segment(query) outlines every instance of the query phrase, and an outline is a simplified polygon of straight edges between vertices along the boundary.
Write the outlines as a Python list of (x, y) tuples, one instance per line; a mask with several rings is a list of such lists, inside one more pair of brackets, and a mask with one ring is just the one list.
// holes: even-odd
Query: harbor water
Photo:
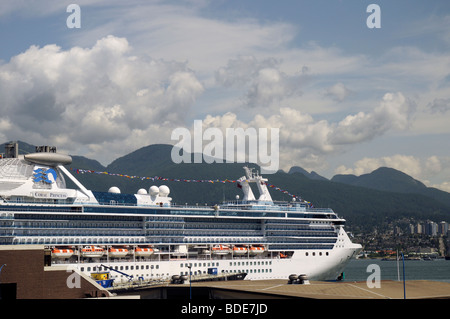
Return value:
[[(369, 276), (373, 273), (373, 269), (368, 271), (368, 265), (375, 264), (380, 267), (380, 276), (381, 280), (403, 280), (403, 262), (401, 258), (397, 264), (397, 261), (375, 259), (358, 259), (350, 261), (345, 270), (345, 281), (366, 281)], [(405, 260), (405, 280), (426, 280), (446, 282), (450, 282), (450, 260), (440, 259), (434, 260)]]

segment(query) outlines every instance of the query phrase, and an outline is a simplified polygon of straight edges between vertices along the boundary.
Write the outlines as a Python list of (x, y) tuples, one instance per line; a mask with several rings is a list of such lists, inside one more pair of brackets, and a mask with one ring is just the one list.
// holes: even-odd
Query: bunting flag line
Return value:
[[(215, 179), (200, 180), (194, 179), (187, 179), (167, 178), (159, 176), (147, 177), (143, 177), (139, 176), (122, 174), (106, 172), (107, 171), (98, 171), (90, 170), (75, 168), (70, 169), (78, 174), (92, 173), (90, 174), (101, 174), (105, 175), (114, 176), (124, 177), (130, 179), (135, 179), (157, 181), (169, 181), (173, 182), (200, 183), (236, 183), (239, 188), (240, 185), (237, 180), (231, 180), (227, 179), (223, 180)], [(281, 192), (301, 201), (302, 201), (301, 197), (290, 193), (289, 191), (282, 189), (274, 185), (264, 182), (268, 187), (277, 191)], [(310, 203), (305, 201), (303, 202)]]

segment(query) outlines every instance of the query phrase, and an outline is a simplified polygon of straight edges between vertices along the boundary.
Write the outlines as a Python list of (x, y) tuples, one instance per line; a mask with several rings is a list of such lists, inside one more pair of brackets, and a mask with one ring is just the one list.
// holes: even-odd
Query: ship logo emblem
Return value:
[[(50, 168), (48, 169), (44, 169), (40, 168), (35, 170), (34, 169), (33, 181), (36, 183), (41, 181), (48, 184), (52, 184), (54, 180), (55, 182), (56, 180), (57, 174), (55, 170)], [(53, 178), (53, 181), (49, 179), (50, 174)]]

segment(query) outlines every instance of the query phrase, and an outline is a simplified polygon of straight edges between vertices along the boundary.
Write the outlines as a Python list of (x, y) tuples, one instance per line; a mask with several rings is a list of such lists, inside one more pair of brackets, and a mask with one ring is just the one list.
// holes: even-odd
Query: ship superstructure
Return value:
[[(0, 245), (42, 244), (52, 251), (52, 265), (70, 265), (89, 275), (107, 268), (118, 270), (112, 275), (117, 280), (129, 280), (120, 273), (145, 279), (163, 279), (177, 275), (217, 273), (246, 273), (246, 279), (287, 279), (290, 274), (303, 274), (314, 280), (334, 280), (342, 273), (347, 262), (361, 250), (361, 246), (352, 243), (344, 229), (345, 220), (341, 218), (331, 209), (318, 209), (303, 201), (273, 202), (267, 187), (267, 180), (245, 166), (245, 175), (237, 181), (244, 194), (242, 200), (238, 199), (209, 207), (182, 205), (173, 205), (168, 186), (150, 186), (148, 190), (140, 189), (134, 194), (121, 194), (117, 187), (111, 187), (108, 192), (95, 192), (87, 189), (63, 166), (71, 163), (71, 157), (57, 153), (55, 148), (41, 147), (33, 154), (19, 155), (7, 150), (7, 155), (0, 160)], [(78, 189), (66, 189), (66, 177), (73, 181)], [(250, 184), (256, 184), (259, 194), (256, 199)]]

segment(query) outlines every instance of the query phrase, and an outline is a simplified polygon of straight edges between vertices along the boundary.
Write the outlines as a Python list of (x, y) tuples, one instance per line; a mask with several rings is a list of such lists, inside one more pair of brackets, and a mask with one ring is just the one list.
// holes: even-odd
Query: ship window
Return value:
[(307, 252), (304, 253), (306, 254), (304, 255), (309, 256), (309, 253)]

